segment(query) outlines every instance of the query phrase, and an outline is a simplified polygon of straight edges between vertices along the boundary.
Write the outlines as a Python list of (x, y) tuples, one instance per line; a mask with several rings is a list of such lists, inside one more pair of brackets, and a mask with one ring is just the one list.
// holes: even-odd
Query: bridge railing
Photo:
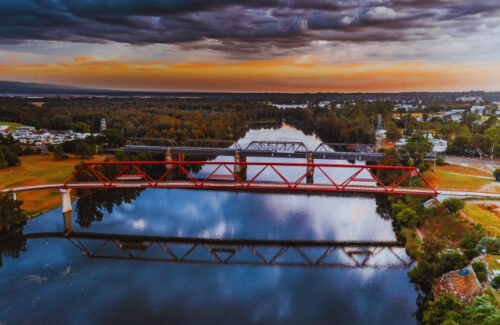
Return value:
[(347, 143), (321, 143), (316, 147), (314, 151), (317, 152), (352, 152), (369, 153), (373, 153), (376, 149), (374, 145), (365, 144)]
[(245, 148), (249, 150), (254, 150), (269, 151), (278, 152), (282, 151), (289, 152), (303, 151), (307, 152), (311, 151), (307, 147), (303, 142), (299, 142), (277, 141), (253, 141)]
[(190, 139), (184, 142), (185, 146), (189, 147), (202, 148), (221, 148), (228, 149), (241, 150), (242, 148), (237, 142), (229, 140), (215, 140), (195, 139)]

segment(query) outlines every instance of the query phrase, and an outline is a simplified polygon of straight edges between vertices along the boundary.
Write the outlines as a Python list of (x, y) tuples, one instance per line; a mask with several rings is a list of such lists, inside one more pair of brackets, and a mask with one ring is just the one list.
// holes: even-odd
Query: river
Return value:
[[(409, 263), (410, 259), (401, 248), (385, 249), (371, 257), (364, 267), (357, 267), (368, 255), (346, 254), (339, 248), (323, 260), (338, 263), (341, 267), (284, 266), (302, 260), (297, 250), (290, 249), (275, 260), (283, 265), (256, 265), (165, 262), (151, 261), (166, 252), (157, 245), (142, 256), (145, 260), (130, 260), (118, 246), (111, 243), (99, 251), (101, 258), (91, 258), (69, 240), (62, 238), (28, 239), (18, 258), (3, 256), (3, 265), (0, 269), (0, 324), (136, 324), (140, 323), (199, 324), (245, 324), (249, 323), (278, 324), (415, 324), (417, 292), (407, 276), (408, 267), (389, 267), (402, 262)], [(375, 198), (292, 194), (147, 189), (136, 198), (110, 204), (100, 210), (101, 215), (82, 222), (81, 215), (73, 223), (76, 232), (200, 238), (331, 241), (396, 241), (391, 222), (376, 213)], [(314, 136), (307, 136), (288, 125), (278, 129), (251, 130), (238, 142), (243, 146), (254, 140), (301, 141), (313, 150), (321, 141)], [(61, 232), (63, 225), (60, 208), (26, 222), (23, 233)], [(251, 247), (244, 247), (234, 261), (259, 261)], [(257, 248), (268, 262), (280, 248)], [(209, 260), (212, 256), (201, 256), (208, 251), (197, 245), (192, 256)], [(178, 256), (185, 254), (189, 246), (169, 244)], [(82, 238), (81, 243), (93, 250), (100, 248), (97, 243)], [(316, 260), (324, 250), (304, 248)], [(100, 199), (106, 200), (107, 192), (100, 192)], [(355, 252), (356, 248), (347, 247), (345, 252)], [(205, 168), (199, 174), (210, 172)], [(256, 158), (247, 161), (262, 161)], [(124, 258), (105, 258), (101, 256)]]

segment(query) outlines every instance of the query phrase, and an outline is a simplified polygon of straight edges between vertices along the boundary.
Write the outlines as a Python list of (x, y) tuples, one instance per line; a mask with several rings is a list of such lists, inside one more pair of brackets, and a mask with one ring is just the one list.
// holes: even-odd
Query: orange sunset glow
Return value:
[[(500, 6), (485, 6), (479, 15), (476, 8), (463, 0), (441, 5), (422, 4), (415, 1), (394, 2), (388, 1), (368, 1), (364, 4), (348, 5), (342, 1), (325, 4), (320, 1), (307, 4), (298, 1), (289, 7), (282, 3), (261, 7), (251, 1), (246, 4), (233, 4), (229, 1), (198, 8), (189, 2), (175, 6), (154, 6), (155, 12), (146, 4), (139, 8), (134, 5), (102, 9), (100, 1), (89, 2), (88, 7), (61, 3), (75, 19), (74, 27), (57, 20), (59, 12), (52, 12), (52, 19), (38, 26), (23, 25), (24, 14), (48, 15), (51, 9), (40, 4), (17, 8), (11, 15), (19, 15), (17, 21), (12, 17), (0, 22), (0, 27), (13, 32), (0, 35), (0, 80), (45, 83), (100, 89), (170, 91), (287, 92), (388, 92), (411, 91), (457, 91), (475, 89), (494, 91), (500, 89), (500, 60), (497, 54), (500, 49)], [(93, 16), (89, 8), (106, 13)], [(461, 15), (446, 18), (451, 14), (459, 11)]]

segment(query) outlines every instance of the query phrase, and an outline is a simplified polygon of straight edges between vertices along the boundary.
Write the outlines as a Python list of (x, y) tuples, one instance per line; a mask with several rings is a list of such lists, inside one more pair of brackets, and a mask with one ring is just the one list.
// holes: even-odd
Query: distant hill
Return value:
[(200, 98), (216, 98), (252, 100), (265, 102), (284, 103), (300, 103), (324, 101), (333, 101), (339, 102), (351, 100), (379, 100), (383, 101), (390, 100), (444, 100), (455, 101), (457, 97), (468, 96), (478, 96), (487, 101), (500, 101), (500, 92), (471, 91), (459, 92), (410, 92), (388, 93), (341, 93), (337, 92), (321, 93), (246, 93), (177, 91), (175, 92), (110, 90), (102, 89), (94, 89), (39, 83), (28, 83), (22, 82), (0, 81), (0, 96), (45, 96), (49, 97), (56, 96), (82, 96), (137, 97), (170, 97), (189, 98), (193, 97)]
[(0, 95), (27, 95), (34, 94), (32, 95), (49, 94), (81, 94), (96, 93), (103, 92), (103, 90), (97, 90), (74, 87), (65, 86), (49, 84), (37, 83), (14, 82), (8, 81), (0, 81)]

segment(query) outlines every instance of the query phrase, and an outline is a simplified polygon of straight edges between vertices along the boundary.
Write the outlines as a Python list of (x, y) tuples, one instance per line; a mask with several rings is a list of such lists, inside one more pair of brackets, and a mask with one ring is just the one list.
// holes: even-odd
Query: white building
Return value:
[(484, 110), (487, 108), (484, 106), (472, 106), (471, 108), (471, 112), (476, 113), (482, 116), (484, 115)]

